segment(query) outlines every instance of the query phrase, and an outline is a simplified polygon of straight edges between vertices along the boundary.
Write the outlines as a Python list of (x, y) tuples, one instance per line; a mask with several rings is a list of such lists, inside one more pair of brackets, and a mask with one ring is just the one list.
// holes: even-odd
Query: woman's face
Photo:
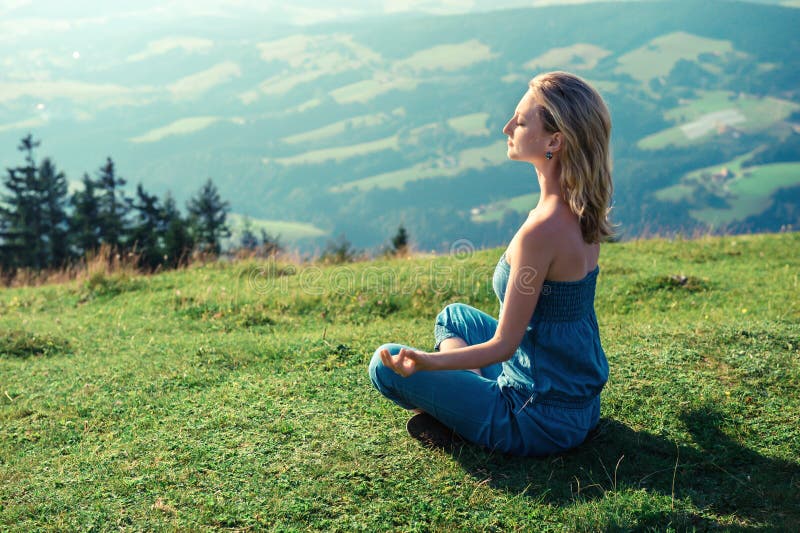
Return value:
[(508, 136), (508, 147), (507, 154), (509, 159), (529, 162), (536, 165), (545, 161), (545, 155), (549, 148), (552, 135), (545, 132), (540, 117), (538, 106), (529, 90), (519, 102), (514, 114), (501, 131)]

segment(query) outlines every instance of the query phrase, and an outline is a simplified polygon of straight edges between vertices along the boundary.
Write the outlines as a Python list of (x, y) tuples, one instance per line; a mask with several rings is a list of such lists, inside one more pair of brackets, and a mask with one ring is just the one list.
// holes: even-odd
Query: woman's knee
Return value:
[(392, 370), (385, 367), (381, 358), (380, 353), (384, 349), (389, 351), (390, 355), (397, 355), (403, 346), (395, 343), (385, 343), (377, 348), (373, 354), (369, 366), (369, 375), (374, 385), (380, 389), (381, 379), (381, 374), (385, 372), (392, 372)]
[(474, 309), (470, 306), (462, 303), (450, 303), (437, 316), (435, 322), (435, 326), (436, 348), (444, 339), (456, 336), (466, 340), (467, 334), (467, 326), (465, 318), (470, 311)]

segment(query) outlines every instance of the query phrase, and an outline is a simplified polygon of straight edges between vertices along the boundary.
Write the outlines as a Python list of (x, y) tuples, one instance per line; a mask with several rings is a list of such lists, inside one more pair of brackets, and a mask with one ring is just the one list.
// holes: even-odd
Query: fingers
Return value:
[(387, 349), (380, 350), (380, 356), (384, 366), (389, 368), (402, 377), (408, 377), (416, 371), (417, 359), (419, 353), (412, 349), (401, 348), (398, 354), (393, 357)]

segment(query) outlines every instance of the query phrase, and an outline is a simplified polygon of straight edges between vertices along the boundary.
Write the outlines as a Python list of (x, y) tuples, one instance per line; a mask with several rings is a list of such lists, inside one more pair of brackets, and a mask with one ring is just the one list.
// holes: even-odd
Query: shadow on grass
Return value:
[[(643, 431), (637, 431), (620, 422), (606, 418), (602, 419), (597, 434), (578, 448), (565, 454), (538, 459), (517, 458), (489, 452), (474, 446), (456, 447), (449, 452), (475, 478), (513, 494), (523, 494), (541, 503), (562, 506), (604, 498), (611, 492), (634, 490), (664, 495), (675, 500), (688, 500), (707, 515), (734, 515), (747, 524), (758, 524), (771, 530), (790, 530), (800, 522), (800, 464), (767, 457), (740, 445), (721, 430), (722, 415), (713, 409), (687, 411), (680, 416), (692, 436), (695, 445), (679, 445), (669, 439)], [(689, 527), (715, 526), (717, 522), (712, 518), (684, 514), (677, 519)], [(676, 519), (675, 514), (668, 511), (644, 517), (638, 527), (662, 524)]]

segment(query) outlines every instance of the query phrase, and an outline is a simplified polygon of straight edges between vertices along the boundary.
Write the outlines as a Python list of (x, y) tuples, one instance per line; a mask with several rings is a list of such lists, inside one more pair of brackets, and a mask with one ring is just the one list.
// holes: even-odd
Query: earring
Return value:
[(545, 155), (546, 159), (548, 160), (552, 159), (553, 155), (552, 152), (548, 151), (547, 151)]

